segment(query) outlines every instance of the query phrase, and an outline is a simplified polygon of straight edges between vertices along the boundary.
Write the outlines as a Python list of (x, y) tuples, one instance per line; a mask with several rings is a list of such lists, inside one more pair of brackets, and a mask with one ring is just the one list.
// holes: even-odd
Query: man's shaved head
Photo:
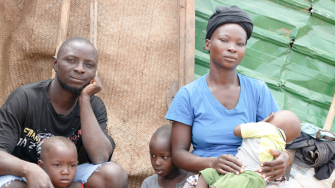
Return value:
[(72, 141), (65, 137), (61, 136), (53, 136), (55, 137), (51, 137), (44, 141), (42, 144), (40, 156), (40, 158), (42, 161), (47, 158), (48, 154), (49, 154), (53, 147), (57, 147), (59, 146), (68, 148), (70, 150), (72, 149), (77, 150), (75, 145)]
[[(76, 42), (88, 44), (92, 45), (94, 48), (95, 49), (94, 45), (88, 40), (84, 38), (80, 37), (73, 37), (71, 38), (70, 38), (64, 42), (63, 42), (58, 51), (57, 55), (57, 59), (59, 59), (60, 55), (61, 54), (62, 54), (64, 49), (67, 47), (70, 42)], [(96, 53), (97, 55), (97, 52)]]

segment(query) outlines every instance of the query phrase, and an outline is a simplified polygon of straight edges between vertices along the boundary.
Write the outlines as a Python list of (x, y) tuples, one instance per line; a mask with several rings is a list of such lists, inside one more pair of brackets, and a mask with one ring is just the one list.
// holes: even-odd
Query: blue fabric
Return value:
[(18, 180), (26, 182), (26, 179), (23, 177), (19, 177), (11, 175), (2, 175), (4, 176), (0, 176), (0, 187), (1, 187), (6, 184), (9, 184), (11, 181)]
[(85, 184), (91, 175), (96, 171), (97, 171), (97, 168), (105, 164), (110, 163), (114, 163), (112, 162), (104, 162), (106, 163), (98, 164), (95, 165), (91, 163), (86, 163), (79, 165), (78, 164), (77, 171), (75, 178), (73, 182), (80, 182), (84, 184)]
[[(301, 123), (301, 132), (302, 132), (309, 135), (314, 138), (316, 138), (316, 134), (320, 128), (308, 123)], [(335, 138), (335, 136), (328, 132), (322, 131), (320, 131), (321, 135), (321, 137), (323, 136), (327, 136)], [(319, 140), (328, 141), (322, 138)]]
[(235, 155), (237, 152), (237, 148), (242, 144), (242, 138), (237, 137), (233, 134), (233, 130), (236, 125), (260, 121), (267, 117), (270, 113), (280, 111), (271, 93), (266, 84), (262, 81), (250, 78), (240, 74), (237, 74), (239, 78), (241, 90), (240, 91), (240, 97), (237, 105), (234, 109), (228, 110), (216, 100), (216, 99), (209, 89), (206, 80), (206, 75), (191, 83), (181, 88), (176, 95), (169, 109), (165, 118), (172, 121), (177, 121), (187, 125), (192, 126), (192, 142), (194, 149), (192, 153), (202, 157), (217, 157), (223, 154), (231, 154)]

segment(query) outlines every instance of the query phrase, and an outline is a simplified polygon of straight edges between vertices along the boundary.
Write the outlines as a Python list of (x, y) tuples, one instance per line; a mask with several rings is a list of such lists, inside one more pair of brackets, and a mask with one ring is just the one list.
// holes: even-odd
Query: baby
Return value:
[(193, 174), (185, 171), (176, 167), (172, 159), (171, 136), (171, 125), (164, 125), (156, 130), (151, 139), (149, 144), (151, 163), (154, 170), (156, 174), (152, 176), (146, 178), (142, 184), (141, 188), (162, 188), (160, 187), (169, 188), (182, 188), (184, 185), (187, 178)]
[(299, 136), (301, 131), (300, 120), (292, 111), (283, 110), (275, 113), (271, 113), (270, 116), (257, 123), (249, 123), (236, 126), (233, 131), (235, 136), (242, 137), (243, 141), (241, 147), (238, 148), (238, 152), (236, 155), (242, 162), (245, 167), (243, 173), (236, 175), (230, 172), (225, 175), (219, 174), (215, 169), (209, 168), (199, 172), (200, 176), (197, 186), (197, 188), (207, 187), (216, 188), (240, 188), (255, 187), (260, 188), (266, 186), (266, 182), (257, 171), (261, 167), (260, 165), (262, 162), (274, 160), (273, 156), (269, 150), (271, 148), (277, 150), (285, 151), (285, 146), (286, 142), (291, 142)]
[[(69, 186), (73, 181), (76, 175), (78, 162), (77, 155), (77, 150), (73, 142), (68, 139), (68, 138), (60, 136), (55, 136), (50, 138), (49, 138), (43, 142), (40, 155), (40, 160), (38, 160), (38, 164), (49, 176), (54, 187), (57, 188), (65, 188)], [(83, 185), (77, 182), (77, 183), (71, 185), (71, 187), (83, 187)]]

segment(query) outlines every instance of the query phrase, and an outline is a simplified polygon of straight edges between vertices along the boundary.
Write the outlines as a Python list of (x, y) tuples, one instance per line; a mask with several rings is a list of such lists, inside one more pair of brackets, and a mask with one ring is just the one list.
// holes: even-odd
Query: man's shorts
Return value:
[[(101, 165), (109, 163), (114, 163), (112, 162), (108, 162), (100, 164), (93, 165), (95, 164), (86, 163), (79, 165), (78, 164), (76, 176), (74, 180), (74, 182), (80, 182), (84, 184), (85, 184), (90, 176), (96, 171), (98, 171), (97, 168), (99, 168)], [(2, 185), (10, 184), (11, 181), (18, 180), (26, 182), (26, 179), (23, 177), (19, 177), (11, 175), (3, 175), (5, 176), (0, 176), (0, 187), (4, 186)]]

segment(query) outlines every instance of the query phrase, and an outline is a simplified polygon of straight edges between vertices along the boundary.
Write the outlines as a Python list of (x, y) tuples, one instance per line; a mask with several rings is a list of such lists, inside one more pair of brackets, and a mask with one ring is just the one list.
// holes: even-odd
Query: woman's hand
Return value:
[(261, 163), (261, 165), (262, 167), (257, 171), (261, 173), (263, 178), (265, 178), (269, 177), (270, 178), (266, 181), (273, 181), (279, 178), (285, 173), (286, 167), (288, 164), (290, 160), (290, 155), (285, 152), (284, 152), (277, 150), (270, 149), (270, 153), (274, 156), (275, 160)]
[(214, 160), (213, 164), (213, 168), (215, 168), (217, 172), (224, 175), (230, 172), (231, 172), (237, 175), (244, 172), (244, 166), (240, 160), (236, 157), (230, 154), (224, 154)]

